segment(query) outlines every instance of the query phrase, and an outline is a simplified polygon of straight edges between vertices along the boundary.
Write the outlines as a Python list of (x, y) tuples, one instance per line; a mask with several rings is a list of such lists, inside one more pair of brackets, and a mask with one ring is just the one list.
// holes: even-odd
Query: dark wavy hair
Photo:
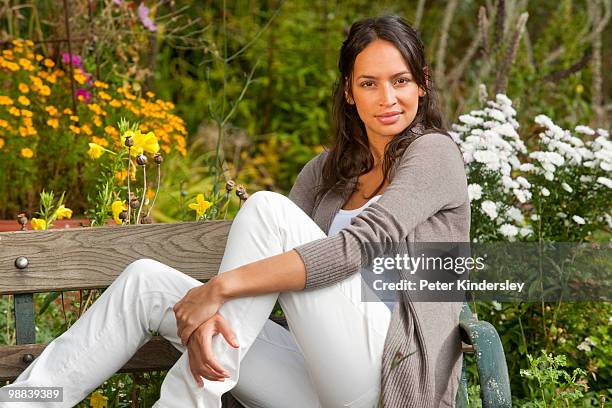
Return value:
[(345, 97), (345, 91), (352, 96), (351, 88), (354, 65), (357, 55), (372, 42), (378, 39), (389, 41), (399, 50), (411, 72), (416, 84), (427, 93), (419, 99), (417, 113), (412, 123), (388, 143), (384, 151), (383, 166), (383, 181), (369, 198), (377, 194), (387, 181), (392, 177), (391, 170), (396, 159), (400, 157), (411, 142), (423, 134), (434, 132), (447, 133), (438, 104), (425, 55), (424, 46), (417, 32), (400, 16), (386, 15), (380, 17), (363, 19), (352, 24), (348, 36), (341, 47), (338, 65), (340, 75), (334, 86), (333, 118), (335, 135), (322, 171), (322, 183), (319, 187), (316, 195), (318, 199), (329, 190), (344, 191), (353, 177), (358, 176), (371, 170), (374, 165), (374, 159), (369, 148), (365, 126), (359, 116), (355, 105), (348, 103)]

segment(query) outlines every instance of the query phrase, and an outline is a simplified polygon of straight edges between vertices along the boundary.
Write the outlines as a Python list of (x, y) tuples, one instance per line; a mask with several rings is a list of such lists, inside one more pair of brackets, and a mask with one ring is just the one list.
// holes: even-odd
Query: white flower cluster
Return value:
[[(469, 181), (468, 192), (471, 203), (481, 200), (479, 210), (497, 225), (498, 233), (510, 240), (514, 240), (517, 236), (527, 236), (533, 231), (527, 226), (521, 210), (508, 202), (526, 203), (532, 198), (531, 185), (527, 179), (521, 176), (514, 177), (512, 173), (517, 173), (521, 167), (520, 154), (526, 154), (527, 150), (517, 131), (519, 125), (515, 118), (516, 112), (512, 106), (512, 102), (506, 95), (498, 94), (495, 101), (487, 101), (487, 107), (482, 110), (476, 110), (459, 117), (460, 124), (453, 124), (451, 134), (460, 148), (467, 168)], [(487, 172), (494, 177), (487, 177), (482, 172)]]
[(551, 181), (555, 180), (555, 173), (558, 168), (565, 165), (572, 167), (581, 166), (593, 169), (599, 168), (606, 172), (612, 171), (612, 143), (609, 139), (609, 133), (603, 129), (594, 130), (586, 126), (576, 126), (575, 131), (588, 136), (598, 135), (593, 141), (584, 142), (579, 138), (572, 135), (570, 131), (561, 128), (545, 115), (538, 115), (535, 119), (536, 123), (546, 129), (539, 134), (540, 145), (544, 150), (530, 153), (529, 157), (535, 160), (540, 165), (523, 169), (533, 171), (537, 174), (543, 174), (547, 180)]
[[(452, 126), (451, 135), (459, 146), (466, 166), (469, 181), (468, 193), (472, 206), (473, 217), (479, 223), (471, 226), (476, 235), (488, 239), (503, 238), (511, 241), (528, 236), (534, 232), (530, 224), (540, 221), (543, 214), (550, 213), (566, 227), (588, 225), (596, 222), (612, 229), (612, 214), (601, 207), (585, 204), (584, 213), (572, 206), (567, 206), (561, 202), (571, 200), (587, 203), (592, 199), (601, 203), (609, 200), (612, 187), (612, 145), (608, 131), (580, 125), (575, 127), (574, 132), (560, 128), (546, 115), (538, 115), (534, 121), (544, 129), (539, 133), (538, 151), (528, 152), (518, 133), (518, 124), (512, 102), (506, 95), (498, 94), (494, 101), (488, 101), (484, 110), (475, 110), (459, 117), (459, 123)], [(521, 162), (521, 157), (529, 161)], [(533, 205), (538, 202), (538, 209)]]
[(585, 338), (577, 347), (577, 349), (586, 352), (591, 352), (593, 346), (594, 348), (597, 344), (589, 337), (585, 337)]
[[(538, 115), (535, 119), (536, 123), (543, 127), (544, 131), (539, 134), (539, 145), (542, 150), (530, 153), (529, 157), (534, 161), (535, 165), (530, 165), (522, 170), (543, 176), (546, 180), (551, 182), (560, 179), (572, 180), (576, 183), (573, 187), (565, 181), (560, 182), (561, 189), (570, 194), (587, 186), (590, 193), (602, 189), (612, 189), (612, 181), (610, 177), (612, 169), (612, 143), (609, 139), (609, 132), (603, 129), (594, 130), (587, 126), (580, 125), (575, 127), (575, 132), (594, 139), (585, 141), (574, 135), (568, 130), (563, 129), (555, 124), (551, 119), (544, 115)], [(579, 225), (585, 225), (588, 221), (583, 217), (574, 213), (570, 220)], [(541, 185), (540, 192), (545, 198), (551, 194), (549, 190)], [(609, 214), (602, 214), (599, 220), (608, 222)], [(568, 216), (560, 211), (557, 216), (564, 219)], [(581, 174), (579, 178), (575, 180), (574, 174)], [(594, 180), (597, 185), (592, 184)]]

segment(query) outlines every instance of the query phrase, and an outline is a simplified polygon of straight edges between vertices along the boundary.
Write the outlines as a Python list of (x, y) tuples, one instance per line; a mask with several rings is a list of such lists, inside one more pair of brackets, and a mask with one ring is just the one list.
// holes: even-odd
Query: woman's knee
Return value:
[(167, 273), (166, 269), (172, 269), (163, 264), (155, 260), (146, 258), (141, 258), (130, 263), (124, 270), (121, 275), (132, 280), (139, 280), (146, 279), (150, 280), (158, 278), (157, 274), (163, 271)]
[(269, 191), (258, 191), (251, 195), (245, 202), (242, 208), (242, 210), (253, 207), (257, 208), (270, 209), (279, 205), (286, 205), (291, 202), (287, 197), (281, 194), (275, 192)]

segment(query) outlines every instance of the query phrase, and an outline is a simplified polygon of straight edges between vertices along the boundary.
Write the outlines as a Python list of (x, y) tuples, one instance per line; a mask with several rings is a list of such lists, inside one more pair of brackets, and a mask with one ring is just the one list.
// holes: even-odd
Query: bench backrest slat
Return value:
[[(10, 294), (68, 290), (102, 288), (109, 286), (128, 264), (137, 259), (150, 258), (166, 264), (201, 281), (205, 281), (217, 274), (224, 250), (231, 221), (207, 221), (203, 222), (189, 222), (68, 229), (58, 230), (0, 233), (0, 294)], [(24, 269), (17, 269), (14, 261), (21, 256), (28, 258), (28, 266)]]

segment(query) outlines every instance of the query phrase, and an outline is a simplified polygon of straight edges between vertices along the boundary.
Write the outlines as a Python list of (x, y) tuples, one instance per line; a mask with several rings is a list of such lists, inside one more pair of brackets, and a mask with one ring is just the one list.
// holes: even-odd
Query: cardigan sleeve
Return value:
[(323, 152), (310, 160), (302, 169), (298, 175), (295, 182), (290, 191), (288, 197), (292, 201), (306, 213), (311, 217), (314, 209), (315, 201), (315, 194), (317, 187), (320, 182), (321, 177), (320, 173), (324, 162), (328, 152)]
[[(323, 238), (300, 245), (295, 248), (303, 260), (306, 270), (306, 289), (327, 286), (341, 281), (358, 272), (362, 266), (370, 264), (373, 258), (384, 255), (385, 249), (404, 241), (412, 230), (419, 224), (440, 211), (450, 210), (464, 204), (467, 198), (467, 180), (461, 155), (456, 144), (449, 136), (438, 133), (430, 133), (422, 136), (411, 143), (400, 159), (394, 176), (379, 200), (368, 207), (352, 220), (351, 224), (334, 236)], [(377, 245), (366, 245), (373, 242)]]

